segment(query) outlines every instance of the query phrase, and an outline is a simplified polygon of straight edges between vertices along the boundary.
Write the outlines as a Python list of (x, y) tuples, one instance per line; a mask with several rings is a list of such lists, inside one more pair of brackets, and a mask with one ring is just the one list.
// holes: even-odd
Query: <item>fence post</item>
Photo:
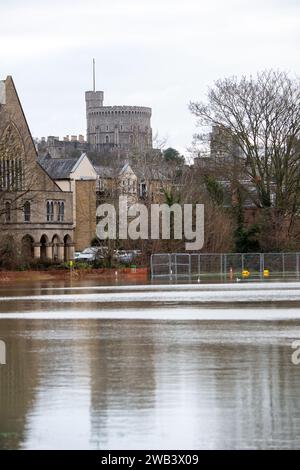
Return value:
[(299, 253), (297, 253), (296, 256), (296, 269), (297, 277), (299, 280)]
[(227, 255), (225, 254), (221, 255), (223, 256), (224, 264), (224, 279), (226, 282), (227, 278)]
[(155, 255), (151, 254), (150, 261), (151, 278), (151, 281), (154, 277), (153, 268), (153, 256)]
[(282, 266), (283, 278), (285, 278), (285, 262), (284, 253), (282, 253)]
[(170, 254), (168, 255), (169, 259), (169, 279), (171, 282), (172, 278), (172, 254)]
[(244, 270), (244, 254), (242, 254), (242, 273)]
[(189, 281), (191, 281), (191, 254), (187, 255), (189, 256)]
[(198, 279), (200, 282), (201, 274), (201, 260), (200, 262), (201, 258), (201, 254), (199, 252), (198, 257)]
[(261, 252), (260, 257), (260, 277), (261, 281), (263, 277), (264, 264), (264, 260), (263, 256), (264, 256)]

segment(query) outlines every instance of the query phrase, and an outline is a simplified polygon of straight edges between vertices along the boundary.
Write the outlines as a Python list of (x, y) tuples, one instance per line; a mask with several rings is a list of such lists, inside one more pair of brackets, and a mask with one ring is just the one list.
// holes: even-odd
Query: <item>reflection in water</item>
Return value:
[[(291, 342), (299, 336), (300, 320), (273, 321), (205, 320), (166, 320), (150, 319), (131, 319), (131, 309), (124, 310), (124, 319), (66, 319), (9, 319), (8, 315), (1, 319), (1, 313), (22, 311), (22, 301), (17, 304), (2, 302), (0, 306), (0, 336), (7, 344), (7, 365), (0, 368), (0, 448), (45, 449), (50, 448), (117, 449), (144, 448), (169, 449), (192, 448), (300, 448), (300, 367), (291, 363)], [(162, 315), (174, 311), (179, 307), (158, 307)], [(55, 310), (55, 296), (42, 309)], [(40, 309), (39, 302), (31, 304), (31, 310)], [(81, 303), (80, 309), (90, 309), (89, 304)], [(201, 307), (189, 306), (199, 313), (201, 319)], [(26, 295), (25, 291), (15, 292), (8, 295)], [(24, 301), (23, 311), (29, 311), (28, 302)], [(38, 295), (34, 289), (27, 295)], [(74, 306), (64, 305), (66, 311)], [(144, 303), (143, 312), (148, 308)], [(136, 304), (135, 310), (142, 308)]]

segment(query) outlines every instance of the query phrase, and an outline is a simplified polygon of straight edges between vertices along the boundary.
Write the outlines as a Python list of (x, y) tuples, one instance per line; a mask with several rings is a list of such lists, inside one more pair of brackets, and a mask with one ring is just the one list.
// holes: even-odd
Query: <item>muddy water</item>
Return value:
[(171, 449), (300, 448), (300, 366), (292, 363), (292, 342), (300, 338), (300, 291), (297, 284), (234, 286), (225, 288), (221, 286), (120, 286), (102, 287), (82, 285), (73, 286), (36, 284), (0, 287), (0, 339), (6, 343), (7, 365), (0, 365), (0, 448), (29, 449), (155, 449)]

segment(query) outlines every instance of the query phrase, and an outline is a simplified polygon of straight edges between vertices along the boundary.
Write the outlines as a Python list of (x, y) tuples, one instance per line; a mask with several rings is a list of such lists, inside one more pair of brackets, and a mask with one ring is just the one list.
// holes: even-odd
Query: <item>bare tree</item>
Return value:
[(237, 188), (241, 188), (258, 208), (268, 209), (273, 219), (282, 221), (289, 234), (295, 225), (300, 203), (300, 79), (292, 78), (284, 72), (270, 70), (260, 73), (255, 77), (248, 78), (244, 76), (240, 79), (232, 77), (216, 81), (213, 87), (208, 90), (208, 103), (198, 102), (190, 102), (190, 111), (197, 117), (199, 126), (212, 126), (220, 130), (219, 149), (216, 153), (215, 158), (219, 172)]
[(257, 79), (244, 77), (239, 80), (234, 77), (223, 80), (218, 80), (208, 94), (208, 104), (200, 103), (190, 103), (190, 109), (199, 119), (199, 125), (212, 125), (217, 126), (223, 130), (223, 142), (219, 144), (226, 150), (232, 151), (232, 142), (238, 147), (239, 151), (241, 169), (257, 190), (257, 197), (256, 202), (259, 207), (270, 207), (272, 203), (272, 194), (275, 194), (275, 206), (284, 211), (292, 209), (298, 198), (300, 188), (299, 181), (300, 169), (299, 156), (300, 118), (300, 81), (296, 79), (291, 79), (285, 72), (267, 71), (257, 75)]

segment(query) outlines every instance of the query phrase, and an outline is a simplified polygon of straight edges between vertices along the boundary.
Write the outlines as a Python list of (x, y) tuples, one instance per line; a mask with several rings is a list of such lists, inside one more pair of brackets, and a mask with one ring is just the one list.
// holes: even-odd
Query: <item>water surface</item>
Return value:
[(205, 449), (300, 448), (300, 367), (292, 364), (292, 342), (300, 337), (300, 284), (211, 286), (99, 286), (29, 283), (17, 286), (0, 286), (0, 338), (7, 344), (7, 365), (0, 367), (0, 448), (33, 449)]

